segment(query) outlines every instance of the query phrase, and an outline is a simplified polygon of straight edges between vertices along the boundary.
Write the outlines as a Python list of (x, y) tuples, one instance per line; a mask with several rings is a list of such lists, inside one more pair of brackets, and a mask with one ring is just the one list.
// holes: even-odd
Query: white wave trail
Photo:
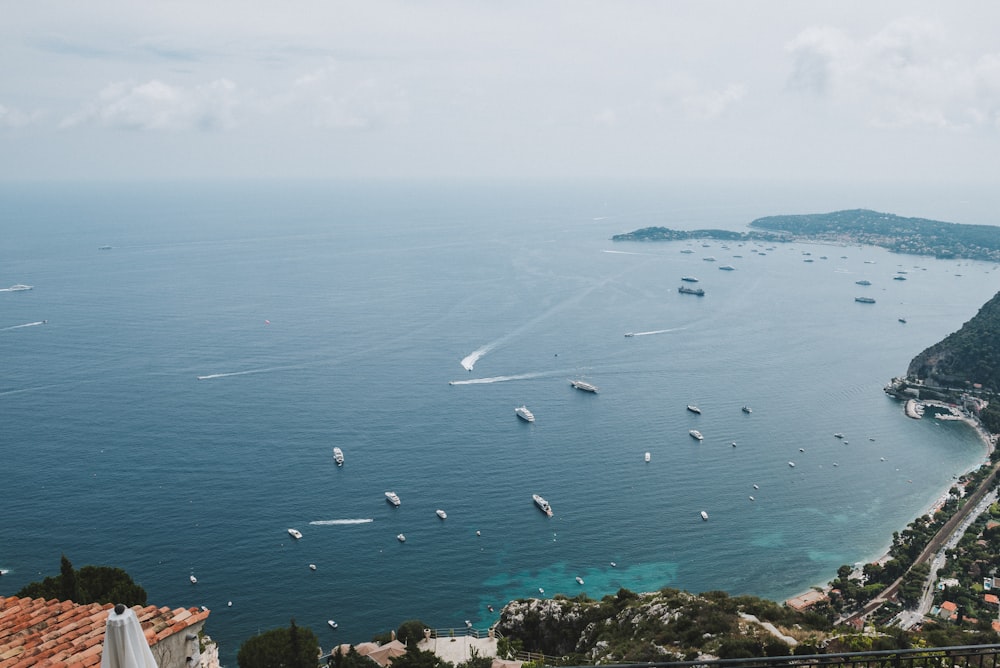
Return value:
[(197, 376), (197, 380), (208, 380), (227, 377), (265, 373), (293, 368), (296, 367), (274, 367), (272, 368), (260, 369), (235, 372), (221, 373)]
[(686, 327), (679, 327), (677, 328), (673, 328), (660, 330), (656, 330), (643, 332), (635, 332), (633, 336), (643, 336), (660, 334), (683, 330)]
[(484, 384), (537, 378), (552, 375), (551, 373), (531, 373), (508, 376), (501, 376), (478, 378), (465, 380), (449, 381), (450, 385)]
[(483, 356), (495, 348), (500, 343), (497, 341), (484, 346), (471, 353), (461, 360), (462, 367), (471, 372), (476, 362)]
[(46, 321), (38, 321), (36, 322), (26, 323), (24, 324), (11, 326), (0, 329), (0, 331), (6, 331), (13, 330), (21, 328), (37, 326), (41, 325), (46, 324)]
[(312, 521), (308, 523), (311, 525), (348, 525), (368, 523), (374, 522), (372, 518), (365, 519), (344, 519), (324, 520)]

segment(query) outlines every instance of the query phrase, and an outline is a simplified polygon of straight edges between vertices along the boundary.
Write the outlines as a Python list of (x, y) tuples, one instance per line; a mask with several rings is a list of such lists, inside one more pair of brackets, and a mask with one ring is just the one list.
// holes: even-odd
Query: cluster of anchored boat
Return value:
[[(579, 390), (591, 393), (597, 393), (598, 389), (595, 385), (581, 380), (571, 380), (570, 385)], [(535, 420), (534, 414), (524, 405), (515, 408), (515, 415), (523, 420), (527, 422), (534, 422)]]

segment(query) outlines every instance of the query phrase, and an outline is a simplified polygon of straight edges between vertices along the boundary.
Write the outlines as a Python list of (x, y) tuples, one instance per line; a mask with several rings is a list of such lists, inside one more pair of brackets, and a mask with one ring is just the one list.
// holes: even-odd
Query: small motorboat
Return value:
[(576, 576), (575, 580), (579, 585), (583, 585), (584, 584), (584, 580), (579, 576)]
[(400, 533), (396, 537), (399, 542), (405, 542), (406, 540), (406, 538), (404, 534)]
[(447, 513), (442, 509), (437, 509), (435, 512), (438, 517), (443, 520), (448, 518), (447, 517)]
[(645, 462), (650, 462), (651, 458), (651, 454), (650, 452), (646, 452), (644, 455), (644, 458)]
[(328, 626), (332, 629), (336, 629), (338, 628), (338, 624), (334, 619), (333, 621), (332, 619), (327, 621)]
[(198, 581), (196, 577), (193, 574), (189, 576), (189, 579), (192, 584), (196, 584)]
[(313, 571), (317, 570), (317, 568), (316, 564), (310, 563), (309, 565), (309, 569)]
[(302, 536), (301, 532), (296, 529), (292, 528), (288, 528), (290, 529), (287, 529), (288, 534), (297, 540), (302, 538)]
[(702, 520), (707, 521), (708, 519), (708, 515), (706, 511), (701, 511), (700, 514)]
[(617, 567), (617, 563), (613, 561), (611, 563), (610, 561), (610, 566), (613, 567)]

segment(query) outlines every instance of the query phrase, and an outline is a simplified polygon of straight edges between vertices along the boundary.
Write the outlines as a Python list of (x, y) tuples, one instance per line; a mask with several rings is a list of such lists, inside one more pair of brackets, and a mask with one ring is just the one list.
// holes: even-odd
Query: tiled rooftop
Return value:
[[(0, 668), (25, 668), (32, 666), (86, 668), (100, 665), (107, 614), (112, 604), (98, 604), (80, 605), (67, 601), (50, 600), (14, 597), (0, 597)], [(206, 610), (147, 606), (133, 606), (133, 610), (141, 624), (148, 642), (152, 646), (161, 640), (207, 619), (210, 611)]]

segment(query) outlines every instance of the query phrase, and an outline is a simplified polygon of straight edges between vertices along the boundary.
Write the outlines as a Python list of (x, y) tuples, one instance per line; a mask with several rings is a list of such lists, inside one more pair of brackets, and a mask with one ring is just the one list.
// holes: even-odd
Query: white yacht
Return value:
[(699, 414), (702, 412), (700, 408), (694, 405), (687, 405), (687, 410), (694, 413)]
[(532, 412), (524, 405), (516, 408), (514, 413), (520, 418), (528, 422), (534, 422), (535, 418)]
[(193, 574), (189, 576), (189, 579), (192, 584), (196, 584), (198, 581), (196, 577)]
[(538, 507), (541, 510), (547, 515), (551, 517), (553, 514), (553, 512), (550, 505), (544, 498), (537, 494), (533, 494), (532, 497), (534, 502)]
[(644, 457), (645, 462), (647, 462), (647, 463), (651, 461), (651, 453), (649, 452), (645, 452)]
[(338, 447), (333, 447), (333, 453), (334, 459), (337, 465), (338, 466), (342, 466), (344, 462), (344, 458), (343, 451)]
[(689, 431), (689, 435), (699, 441), (703, 440), (703, 436), (700, 432), (700, 431), (693, 429)]
[(288, 528), (290, 529), (287, 529), (288, 534), (297, 540), (302, 538), (302, 536), (301, 532), (296, 529), (292, 528)]
[(391, 504), (396, 507), (400, 507), (401, 503), (399, 496), (393, 491), (386, 491), (385, 495), (387, 502)]
[(406, 540), (406, 538), (404, 534), (401, 533), (397, 535), (397, 540), (400, 542), (405, 542)]
[(338, 624), (337, 622), (331, 619), (327, 621), (328, 625), (333, 629), (337, 629), (339, 625)]
[(702, 520), (707, 521), (708, 519), (708, 515), (706, 511), (701, 511), (700, 513)]
[(438, 509), (435, 511), (437, 516), (442, 520), (447, 519), (447, 513), (442, 509)]
[(595, 385), (589, 383), (581, 380), (573, 380), (569, 383), (577, 389), (584, 391), (593, 393), (597, 393), (598, 389)]
[(584, 584), (584, 580), (580, 576), (576, 576), (575, 580), (579, 585), (583, 585)]

